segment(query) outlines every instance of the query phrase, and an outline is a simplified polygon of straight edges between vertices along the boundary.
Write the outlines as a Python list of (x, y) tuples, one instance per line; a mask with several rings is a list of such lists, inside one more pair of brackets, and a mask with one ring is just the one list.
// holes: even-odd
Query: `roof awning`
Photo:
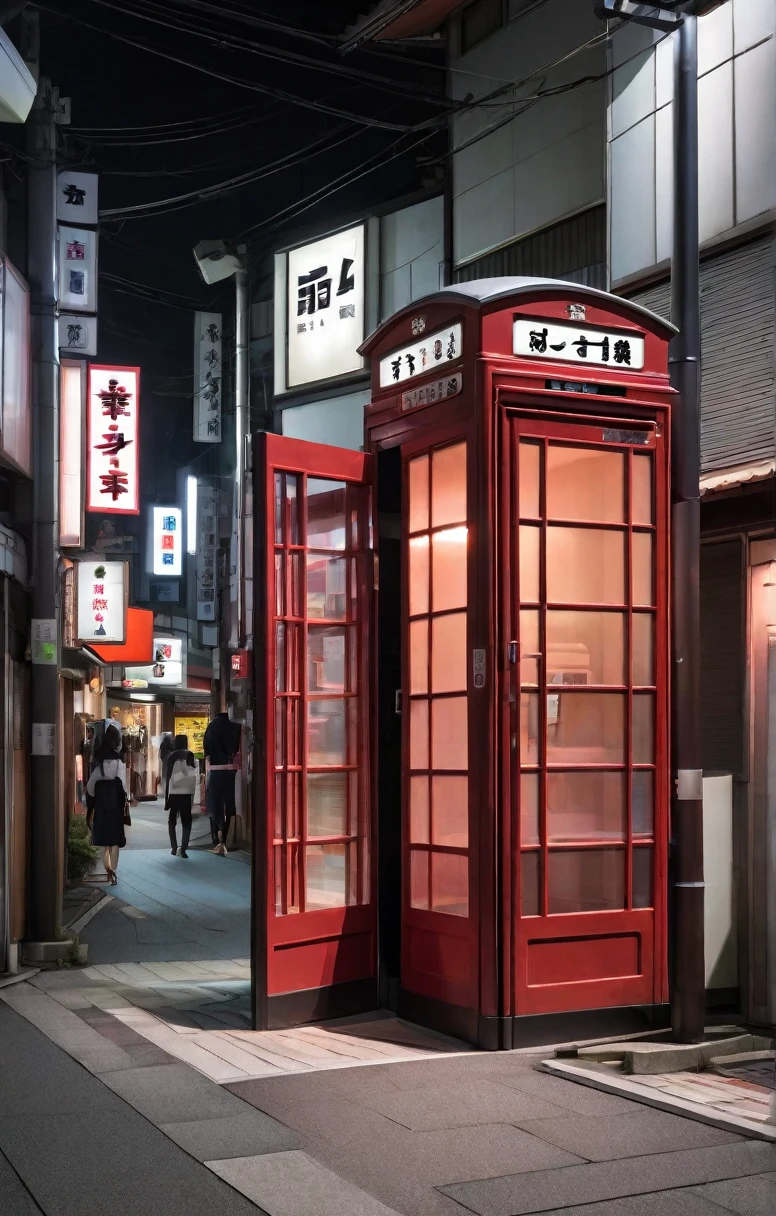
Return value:
[(429, 34), (438, 28), (452, 12), (462, 6), (465, 0), (381, 0), (369, 13), (348, 29), (340, 49), (344, 51), (352, 50), (366, 41), (389, 39), (395, 40), (418, 37)]
[(772, 459), (767, 461), (737, 466), (721, 471), (702, 475), (700, 481), (700, 489), (701, 497), (706, 497), (713, 494), (769, 479), (776, 473), (776, 460)]

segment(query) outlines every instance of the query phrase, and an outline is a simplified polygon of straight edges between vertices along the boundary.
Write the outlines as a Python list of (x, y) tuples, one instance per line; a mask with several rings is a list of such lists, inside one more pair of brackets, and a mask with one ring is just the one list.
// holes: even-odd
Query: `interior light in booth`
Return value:
[(62, 546), (81, 547), (83, 543), (83, 442), (85, 364), (78, 362), (63, 362), (61, 366), (60, 430), (60, 496), (59, 539)]
[(196, 476), (189, 475), (187, 479), (186, 518), (187, 551), (188, 555), (195, 555), (197, 550), (197, 499), (198, 485)]

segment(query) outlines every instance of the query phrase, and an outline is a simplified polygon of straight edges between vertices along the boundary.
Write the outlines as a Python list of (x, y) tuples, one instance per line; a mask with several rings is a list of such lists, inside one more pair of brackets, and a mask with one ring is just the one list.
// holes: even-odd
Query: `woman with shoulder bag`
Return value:
[(124, 829), (127, 801), (127, 780), (125, 766), (121, 759), (121, 737), (117, 728), (112, 724), (107, 727), (102, 741), (94, 754), (95, 765), (87, 785), (87, 794), (91, 800), (92, 812), (92, 841), (95, 846), (102, 847), (104, 864), (110, 884), (116, 885), (119, 849), (125, 846), (126, 838)]
[(181, 857), (186, 859), (192, 823), (192, 809), (197, 780), (197, 766), (193, 753), (188, 750), (188, 737), (182, 734), (175, 737), (173, 750), (167, 758), (165, 778), (165, 809), (169, 811), (168, 825), (172, 856), (178, 855), (176, 828), (178, 815), (180, 815), (182, 830)]

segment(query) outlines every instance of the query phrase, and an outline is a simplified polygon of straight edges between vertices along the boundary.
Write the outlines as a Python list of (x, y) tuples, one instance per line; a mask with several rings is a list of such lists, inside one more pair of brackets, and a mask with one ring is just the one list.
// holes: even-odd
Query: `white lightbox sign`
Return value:
[(195, 442), (208, 443), (221, 443), (222, 365), (222, 317), (221, 313), (195, 312), (194, 317), (194, 370), (195, 382), (193, 438)]
[(59, 303), (62, 311), (95, 313), (97, 309), (97, 234), (93, 230), (60, 226), (58, 234), (59, 244)]
[(385, 387), (426, 374), (446, 364), (460, 359), (462, 355), (462, 324), (458, 322), (432, 334), (425, 336), (415, 343), (395, 351), (380, 359), (380, 387)]
[(288, 252), (287, 257), (287, 319), (286, 323), (287, 387), (291, 388), (363, 370), (364, 363), (357, 350), (365, 336), (365, 254), (364, 225), (359, 225)]
[(77, 578), (76, 583), (76, 633), (79, 641), (87, 644), (98, 639), (100, 643), (125, 643), (128, 564), (124, 562), (101, 562), (98, 558), (76, 561)]
[(139, 368), (113, 367), (89, 365), (87, 440), (87, 511), (109, 514), (139, 514), (138, 491), (139, 433), (138, 420)]
[(67, 170), (59, 173), (57, 180), (57, 218), (60, 222), (98, 226), (98, 174)]
[(571, 362), (582, 367), (586, 365), (608, 366), (621, 370), (627, 369), (640, 370), (644, 367), (645, 338), (630, 331), (606, 330), (589, 326), (583, 323), (560, 323), (542, 319), (517, 318), (513, 324), (513, 354), (523, 357)]
[(183, 684), (183, 644), (181, 638), (154, 638), (154, 664), (135, 667), (126, 667), (124, 674), (125, 682), (135, 682), (138, 687), (145, 684), (178, 687)]
[(154, 506), (153, 510), (152, 527), (152, 573), (156, 576), (180, 577), (182, 572), (183, 537), (182, 528), (182, 513), (180, 508)]
[(60, 436), (59, 539), (62, 546), (81, 547), (83, 539), (83, 429), (85, 365), (80, 362), (62, 361), (60, 372)]

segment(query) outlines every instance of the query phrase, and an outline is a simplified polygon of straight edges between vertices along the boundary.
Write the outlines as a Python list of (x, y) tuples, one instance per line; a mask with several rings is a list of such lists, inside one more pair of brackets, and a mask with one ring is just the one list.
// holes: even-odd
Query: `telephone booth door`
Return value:
[(513, 819), (511, 947), (514, 1016), (656, 1004), (665, 999), (665, 851), (654, 844), (667, 838), (665, 784), (658, 776), (667, 764), (666, 560), (667, 555), (665, 443), (655, 423), (570, 418), (507, 410), (503, 415), (502, 438), (506, 468), (504, 598), (511, 639), (508, 657), (509, 770), (506, 785)]
[(261, 1029), (362, 1012), (376, 1006), (376, 932), (371, 849), (369, 651), (372, 573), (369, 457), (361, 453), (268, 434), (257, 436), (254, 451), (257, 595), (256, 648), (257, 829), (254, 838), (253, 958), (254, 1018)]

